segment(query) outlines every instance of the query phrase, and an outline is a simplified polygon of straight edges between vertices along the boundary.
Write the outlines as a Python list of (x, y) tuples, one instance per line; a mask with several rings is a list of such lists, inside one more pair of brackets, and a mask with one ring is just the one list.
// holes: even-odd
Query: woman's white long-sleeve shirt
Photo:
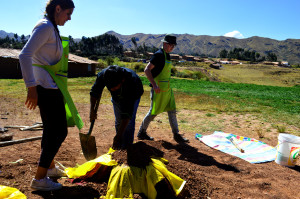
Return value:
[(53, 65), (57, 63), (61, 58), (63, 50), (60, 38), (55, 29), (53, 25), (46, 16), (45, 18), (41, 19), (34, 28), (30, 37), (20, 54), (19, 57), (23, 78), (27, 88), (39, 85), (45, 88), (54, 89), (58, 89), (56, 84), (47, 71), (39, 67), (33, 66), (33, 64), (42, 65)]

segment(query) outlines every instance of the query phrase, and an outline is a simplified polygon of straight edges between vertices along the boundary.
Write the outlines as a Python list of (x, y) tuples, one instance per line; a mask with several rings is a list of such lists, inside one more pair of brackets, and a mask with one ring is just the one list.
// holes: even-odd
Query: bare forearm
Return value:
[(150, 61), (145, 68), (145, 69), (144, 71), (146, 76), (150, 82), (153, 86), (157, 86), (155, 81), (152, 75), (151, 70), (155, 67)]
[(153, 86), (156, 86), (156, 82), (155, 82), (151, 72), (151, 70), (146, 70), (144, 71), (146, 76), (150, 82)]

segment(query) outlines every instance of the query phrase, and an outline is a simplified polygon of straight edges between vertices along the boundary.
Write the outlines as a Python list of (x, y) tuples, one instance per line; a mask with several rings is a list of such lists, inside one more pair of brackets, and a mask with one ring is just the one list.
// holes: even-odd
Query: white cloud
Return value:
[(235, 30), (234, 31), (226, 33), (224, 36), (229, 37), (233, 37), (238, 39), (242, 39), (246, 37), (242, 36), (244, 35), (239, 32), (240, 31)]

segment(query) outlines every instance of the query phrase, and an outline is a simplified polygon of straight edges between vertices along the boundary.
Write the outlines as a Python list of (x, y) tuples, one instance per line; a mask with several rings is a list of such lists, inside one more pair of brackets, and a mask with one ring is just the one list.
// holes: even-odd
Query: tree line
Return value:
[[(105, 34), (94, 37), (88, 38), (90, 37), (82, 37), (82, 38), (79, 42), (75, 42), (73, 38), (69, 35), (70, 48), (70, 52), (77, 55), (85, 57), (89, 57), (90, 59), (97, 60), (101, 58), (109, 56), (122, 57), (124, 53), (125, 50), (123, 46), (117, 37), (113, 35), (107, 34), (105, 32)], [(154, 47), (146, 46), (144, 42), (143, 45), (138, 46), (136, 41), (138, 40), (134, 37), (130, 39), (133, 42), (134, 48), (129, 49), (131, 50), (135, 53), (135, 57), (138, 57), (141, 53), (144, 57), (145, 56), (147, 52), (154, 52), (158, 50), (158, 48)]]
[(88, 57), (95, 60), (102, 56), (120, 56), (122, 55), (124, 51), (123, 46), (120, 42), (118, 38), (113, 35), (108, 34), (104, 34), (94, 37), (87, 37), (83, 36), (81, 40), (79, 42), (75, 42), (73, 38), (69, 35), (69, 40), (70, 52), (77, 55), (85, 57)]
[[(115, 36), (106, 33), (95, 37), (87, 37), (83, 36), (81, 40), (77, 43), (70, 35), (69, 38), (70, 52), (74, 54), (96, 60), (103, 57), (110, 56), (122, 57), (125, 50), (119, 39)], [(261, 56), (258, 52), (246, 50), (241, 48), (235, 48), (232, 50), (226, 51), (228, 50), (224, 49), (219, 52), (219, 58), (227, 58), (230, 60), (235, 59), (240, 60), (249, 61), (253, 63), (256, 62), (268, 61), (277, 62), (277, 55), (271, 52), (267, 52), (267, 56)], [(0, 47), (5, 48), (22, 49), (27, 41), (26, 37), (23, 35), (19, 36), (15, 33), (13, 38), (9, 38), (9, 35), (4, 38), (0, 38)], [(154, 52), (158, 50), (158, 48), (154, 46), (148, 46), (144, 43), (138, 47), (137, 42), (137, 38), (133, 37), (132, 36), (131, 41), (133, 44), (134, 48), (129, 49), (135, 53), (135, 57), (140, 57), (141, 53), (145, 57), (147, 52)]]
[(8, 35), (4, 38), (0, 38), (0, 47), (3, 48), (9, 48), (18, 49), (22, 49), (25, 44), (26, 44), (27, 40), (25, 36), (23, 35), (22, 34), (19, 38), (18, 34), (14, 34), (14, 37), (12, 38), (11, 39)]
[[(70, 49), (69, 47), (70, 52), (79, 56), (87, 57), (91, 59), (96, 60), (101, 57), (111, 56), (118, 57), (122, 57), (125, 50), (119, 39), (115, 36), (106, 33), (95, 37), (87, 37), (83, 36), (80, 41), (76, 42), (70, 35), (69, 38), (69, 43)], [(22, 49), (27, 41), (26, 37), (23, 35), (19, 36), (15, 33), (13, 39), (8, 36), (4, 38), (0, 38), (0, 47), (5, 48)], [(157, 48), (153, 47), (146, 46), (145, 43), (141, 46), (137, 46), (136, 42), (134, 43), (135, 49), (130, 49), (137, 54), (144, 54), (149, 51), (152, 52), (157, 50)], [(136, 41), (136, 38), (133, 38), (132, 41)]]
[(228, 50), (224, 49), (219, 52), (219, 57), (222, 58), (227, 58), (230, 60), (234, 59), (248, 61), (253, 62), (251, 63), (258, 62), (267, 61), (276, 62), (277, 60), (277, 56), (276, 54), (271, 52), (267, 52), (267, 56), (261, 56), (260, 53), (259, 53), (255, 51), (251, 51), (240, 48), (235, 48), (232, 50), (226, 51)]

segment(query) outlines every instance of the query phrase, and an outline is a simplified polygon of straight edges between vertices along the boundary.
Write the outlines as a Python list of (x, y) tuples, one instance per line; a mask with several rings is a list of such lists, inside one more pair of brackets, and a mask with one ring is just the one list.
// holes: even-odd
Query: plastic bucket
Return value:
[(290, 134), (280, 133), (278, 137), (277, 153), (276, 154), (275, 162), (278, 164), (289, 167), (294, 167), (296, 163), (296, 160), (299, 155), (300, 147), (300, 137), (295, 136)]

